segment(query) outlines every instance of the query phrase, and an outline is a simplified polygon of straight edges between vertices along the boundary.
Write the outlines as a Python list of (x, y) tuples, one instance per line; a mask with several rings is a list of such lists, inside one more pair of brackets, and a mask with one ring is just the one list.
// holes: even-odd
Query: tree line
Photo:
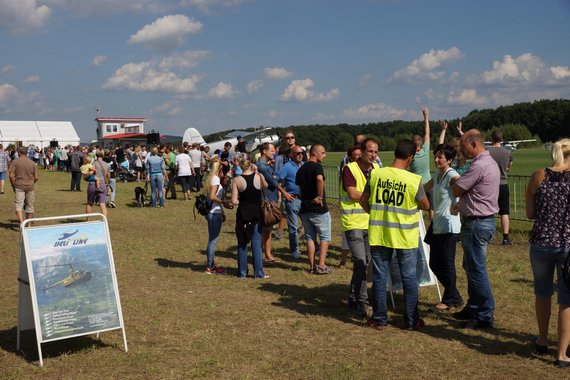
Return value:
[[(489, 141), (492, 132), (497, 129), (501, 129), (505, 140), (537, 139), (537, 146), (543, 142), (555, 141), (559, 139), (570, 135), (570, 99), (556, 99), (521, 103), (490, 109), (474, 110), (464, 117), (459, 119), (447, 120), (449, 126), (446, 141), (452, 136), (456, 136), (455, 126), (461, 121), (464, 131), (474, 128), (481, 130)], [(379, 150), (384, 151), (393, 150), (398, 142), (403, 139), (411, 139), (414, 134), (423, 135), (423, 121), (408, 121), (396, 120), (385, 122), (378, 122), (362, 124), (348, 124), (344, 123), (333, 125), (314, 124), (308, 125), (294, 125), (283, 128), (276, 128), (278, 134), (282, 135), (286, 130), (292, 130), (296, 135), (298, 144), (307, 145), (317, 142), (322, 144), (330, 151), (346, 151), (353, 143), (354, 136), (361, 134), (376, 138), (379, 142)], [(437, 120), (432, 120), (430, 123), (432, 147), (437, 142), (441, 129)], [(210, 137), (223, 136), (235, 130), (216, 133), (205, 137), (207, 142)], [(246, 131), (254, 131), (252, 127)]]

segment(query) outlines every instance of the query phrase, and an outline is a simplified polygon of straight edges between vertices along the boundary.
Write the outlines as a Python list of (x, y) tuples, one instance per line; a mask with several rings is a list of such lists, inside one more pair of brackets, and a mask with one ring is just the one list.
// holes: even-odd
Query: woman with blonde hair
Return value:
[(534, 347), (537, 352), (544, 354), (548, 353), (548, 330), (551, 313), (551, 300), (553, 293), (553, 277), (556, 268), (558, 283), (558, 337), (557, 354), (555, 365), (562, 367), (570, 367), (570, 359), (567, 355), (567, 350), (570, 343), (570, 290), (565, 283), (562, 277), (562, 268), (569, 253), (570, 245), (570, 139), (562, 139), (554, 144), (552, 149), (553, 167), (536, 170), (531, 176), (526, 193), (526, 213), (528, 218), (535, 220), (530, 237), (530, 258), (534, 279), (535, 306), (539, 335), (534, 341)]
[(268, 186), (263, 176), (258, 173), (255, 166), (249, 160), (242, 158), (239, 162), (240, 167), (243, 171), (242, 175), (233, 179), (232, 183), (231, 202), (234, 205), (238, 205), (236, 216), (236, 225), (235, 229), (238, 242), (238, 277), (245, 278), (248, 274), (248, 261), (247, 256), (248, 244), (251, 243), (254, 274), (254, 278), (268, 278), (269, 276), (264, 273), (261, 249), (261, 240), (262, 226), (261, 207), (262, 191)]
[(222, 224), (225, 220), (225, 215), (222, 207), (233, 209), (232, 203), (224, 199), (224, 189), (227, 183), (228, 178), (223, 173), (222, 167), (219, 158), (216, 157), (210, 161), (210, 173), (206, 181), (206, 185), (203, 190), (208, 199), (211, 203), (211, 207), (210, 212), (206, 216), (208, 224), (208, 243), (206, 251), (207, 255), (207, 266), (205, 270), (205, 274), (225, 274), (225, 270), (220, 267), (215, 265), (214, 261), (215, 257), (215, 249), (221, 230)]

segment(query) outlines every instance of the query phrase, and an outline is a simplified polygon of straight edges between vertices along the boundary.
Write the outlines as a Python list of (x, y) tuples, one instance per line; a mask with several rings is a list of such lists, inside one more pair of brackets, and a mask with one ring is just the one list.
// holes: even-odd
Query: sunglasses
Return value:
[(291, 154), (296, 155), (303, 155), (303, 152), (294, 152)]
[(288, 140), (291, 139), (295, 139), (295, 136), (288, 136), (284, 138)]

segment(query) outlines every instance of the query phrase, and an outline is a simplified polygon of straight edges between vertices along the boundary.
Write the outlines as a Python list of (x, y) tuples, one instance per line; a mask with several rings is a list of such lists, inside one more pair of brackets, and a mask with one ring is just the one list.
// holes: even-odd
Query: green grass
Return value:
[[(536, 334), (531, 273), (528, 258), (527, 234), (531, 225), (527, 222), (512, 223), (515, 246), (504, 248), (495, 242), (488, 248), (488, 269), (497, 306), (496, 317), (499, 328), (492, 332), (466, 331), (447, 314), (433, 314), (427, 308), (438, 300), (435, 287), (420, 288), (420, 312), (429, 327), (419, 332), (401, 330), (402, 296), (396, 293), (397, 310), (389, 312), (393, 325), (382, 331), (370, 330), (348, 313), (346, 301), (351, 270), (338, 268), (329, 276), (308, 275), (306, 260), (295, 261), (289, 257), (286, 239), (273, 242), (273, 249), (280, 262), (265, 271), (271, 276), (268, 280), (236, 279), (236, 240), (233, 232), (235, 220), (234, 212), (229, 212), (218, 244), (217, 263), (228, 269), (228, 276), (209, 276), (204, 274), (207, 227), (205, 220), (192, 218), (192, 202), (167, 201), (165, 209), (135, 208), (133, 193), (136, 183), (120, 184), (117, 199), (118, 208), (109, 210), (109, 225), (129, 348), (129, 353), (122, 352), (122, 338), (119, 332), (102, 333), (100, 337), (90, 336), (43, 344), (44, 368), (37, 366), (37, 350), (33, 333), (25, 332), (21, 352), (16, 352), (16, 329), (18, 317), (18, 293), (19, 233), (13, 210), (13, 195), (11, 191), (0, 197), (2, 257), (0, 271), (0, 377), (4, 379), (24, 379), (40, 377), (59, 379), (95, 378), (133, 379), (210, 378), (236, 379), (251, 378), (302, 379), (457, 378), (560, 378), (568, 374), (552, 366), (552, 344), (550, 355), (538, 356), (532, 352), (531, 338)], [(85, 193), (70, 193), (68, 174), (41, 171), (37, 192), (37, 217), (84, 213)], [(340, 230), (338, 207), (332, 201), (333, 239), (328, 262), (334, 266), (339, 262)], [(462, 250), (458, 247), (458, 288), (466, 296), (466, 278), (461, 266)], [(555, 342), (556, 316), (552, 315), (550, 340)]]
[[(513, 151), (513, 165), (509, 174), (516, 175), (528, 176), (537, 169), (552, 165), (550, 151), (547, 151), (541, 148), (536, 149), (522, 149)], [(344, 152), (328, 152), (324, 165), (329, 166), (338, 166), (345, 154)], [(393, 152), (380, 152), (379, 155), (384, 165), (389, 165), (393, 160)], [(435, 167), (433, 163), (433, 154), (431, 154), (432, 158), (430, 165), (431, 170), (433, 171)]]

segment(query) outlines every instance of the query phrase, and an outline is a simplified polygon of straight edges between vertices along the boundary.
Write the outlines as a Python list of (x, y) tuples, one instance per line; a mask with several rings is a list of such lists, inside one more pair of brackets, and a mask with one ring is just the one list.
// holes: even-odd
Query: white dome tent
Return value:
[(59, 146), (73, 145), (74, 146), (79, 144), (80, 140), (71, 122), (67, 121), (0, 121), (0, 143), (5, 147), (11, 144), (26, 146), (33, 145), (37, 147), (42, 148), (49, 146), (51, 141), (57, 141)]

